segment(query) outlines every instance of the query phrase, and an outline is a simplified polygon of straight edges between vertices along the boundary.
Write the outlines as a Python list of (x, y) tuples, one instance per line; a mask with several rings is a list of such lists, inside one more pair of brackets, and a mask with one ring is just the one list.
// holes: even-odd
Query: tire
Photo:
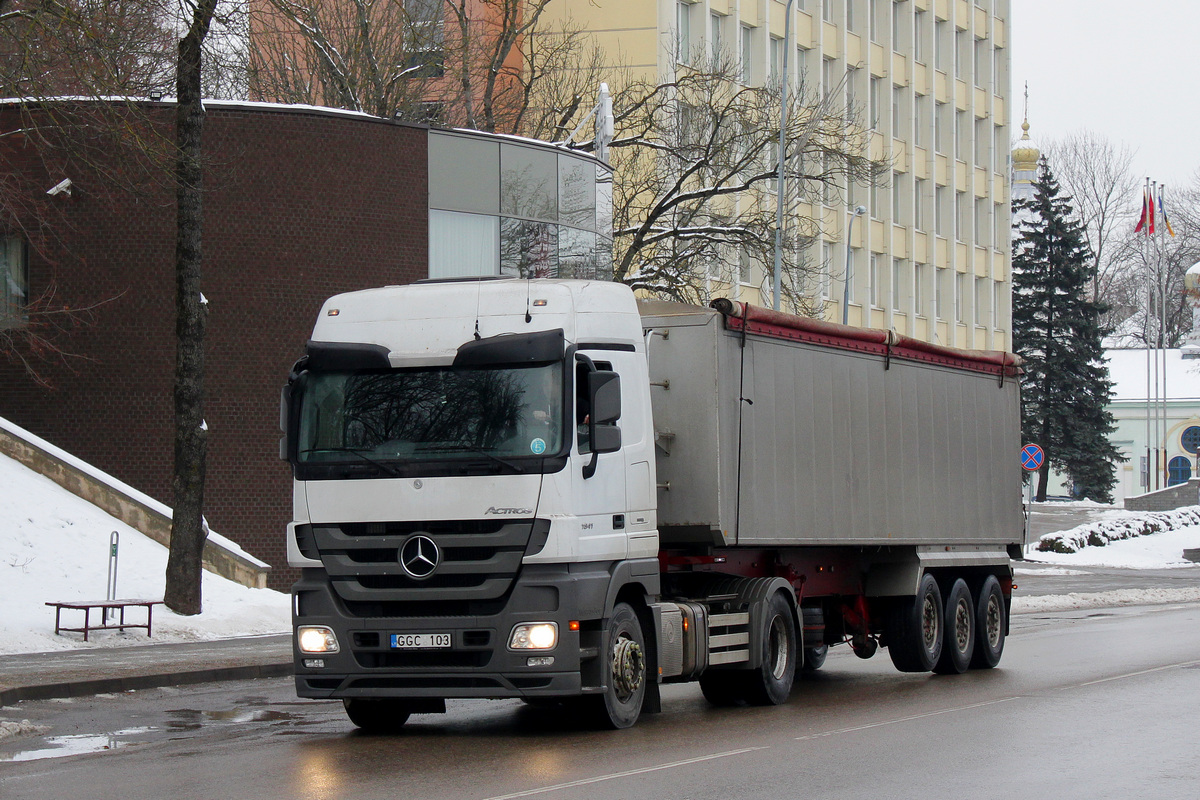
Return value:
[(748, 672), (728, 670), (708, 670), (699, 677), (700, 687), (703, 695), (710, 704), (717, 707), (727, 707), (737, 705), (746, 701)]
[(962, 674), (970, 667), (976, 640), (976, 614), (970, 591), (962, 577), (954, 581), (946, 599), (944, 617), (945, 623), (944, 628), (942, 653), (932, 671), (939, 674)]
[(796, 624), (790, 605), (782, 593), (775, 592), (765, 604), (764, 612), (760, 621), (761, 661), (759, 668), (748, 673), (748, 687), (747, 700), (754, 705), (779, 705), (787, 701), (793, 684), (798, 650)]
[(347, 715), (354, 725), (368, 733), (393, 733), (399, 731), (407, 721), (412, 712), (404, 700), (389, 699), (345, 698), (344, 705)]
[(1007, 613), (1003, 595), (998, 579), (994, 576), (989, 575), (980, 589), (976, 609), (976, 644), (970, 667), (976, 669), (990, 669), (998, 664), (1002, 656), (1005, 642), (1007, 625)]
[(613, 610), (606, 635), (604, 654), (606, 668), (603, 693), (586, 699), (591, 703), (596, 721), (601, 727), (616, 729), (628, 728), (636, 723), (641, 713), (648, 679), (644, 633), (636, 613), (628, 603), (618, 603)]
[(889, 654), (895, 667), (902, 672), (927, 672), (933, 669), (940, 657), (943, 644), (943, 617), (944, 609), (941, 593), (936, 581), (931, 574), (924, 574), (915, 597), (902, 599), (891, 610), (886, 629)]
[(803, 669), (810, 672), (818, 670), (824, 665), (828, 652), (828, 645), (824, 644), (815, 647), (809, 647), (804, 650), (804, 660)]

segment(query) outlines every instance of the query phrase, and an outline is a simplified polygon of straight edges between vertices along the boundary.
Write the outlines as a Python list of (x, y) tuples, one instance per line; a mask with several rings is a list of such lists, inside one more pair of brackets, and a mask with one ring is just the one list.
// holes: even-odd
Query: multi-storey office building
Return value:
[[(1009, 0), (793, 0), (790, 6), (779, 0), (565, 0), (559, 12), (590, 33), (616, 66), (668, 80), (678, 69), (718, 52), (737, 59), (743, 80), (754, 85), (779, 78), (787, 49), (789, 82), (831, 91), (851, 122), (869, 127), (872, 156), (890, 161), (890, 175), (872, 186), (850, 186), (826, 193), (823, 205), (797, 205), (791, 212), (820, 220), (822, 234), (807, 257), (821, 266), (822, 278), (812, 290), (822, 296), (827, 319), (894, 330), (917, 338), (962, 347), (1008, 349), (1011, 345), (1009, 147)], [(751, 302), (769, 304), (767, 265), (756, 265), (730, 290)], [(787, 8), (793, 13), (789, 45), (784, 39)], [(860, 205), (867, 210), (851, 225), (853, 211)]]

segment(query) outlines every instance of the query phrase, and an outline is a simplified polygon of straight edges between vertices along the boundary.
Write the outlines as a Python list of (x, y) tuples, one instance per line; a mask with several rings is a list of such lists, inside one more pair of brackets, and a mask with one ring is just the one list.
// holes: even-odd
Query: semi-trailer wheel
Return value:
[(828, 652), (828, 645), (822, 644), (818, 646), (805, 648), (803, 669), (806, 671), (815, 671), (820, 669), (825, 662)]
[(977, 669), (987, 669), (995, 667), (999, 663), (1004, 648), (1007, 623), (1005, 602), (999, 582), (995, 576), (989, 575), (984, 582), (980, 590), (976, 606), (976, 644), (970, 667)]
[(369, 733), (383, 733), (396, 732), (405, 724), (412, 712), (408, 703), (403, 699), (345, 698), (344, 705), (347, 715), (354, 725)]
[(747, 674), (747, 701), (759, 705), (779, 705), (787, 701), (793, 683), (796, 663), (797, 641), (795, 621), (788, 601), (781, 593), (777, 592), (766, 602), (761, 621), (760, 639), (762, 644), (761, 663), (758, 669)]
[(926, 672), (931, 670), (940, 658), (943, 644), (943, 605), (941, 593), (936, 581), (931, 574), (924, 574), (915, 597), (902, 599), (891, 609), (886, 629), (889, 654), (896, 668), (903, 672)]
[(958, 578), (953, 583), (946, 599), (944, 621), (944, 634), (942, 651), (933, 671), (940, 674), (961, 674), (969, 668), (975, 648), (975, 609), (968, 586), (963, 578)]
[(619, 729), (631, 727), (640, 717), (646, 690), (647, 670), (644, 634), (636, 613), (630, 605), (622, 602), (615, 605), (610, 619), (603, 656), (606, 662), (605, 689), (602, 694), (590, 697), (596, 719), (601, 726)]

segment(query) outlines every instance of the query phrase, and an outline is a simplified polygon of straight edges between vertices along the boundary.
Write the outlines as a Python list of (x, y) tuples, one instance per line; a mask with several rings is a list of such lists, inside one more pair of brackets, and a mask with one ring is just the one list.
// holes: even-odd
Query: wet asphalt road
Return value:
[[(346, 720), (339, 703), (297, 700), (287, 678), (151, 690), (65, 701), (29, 702), (0, 710), (0, 720), (24, 720), (45, 730), (0, 740), (0, 799), (254, 798), (487, 800), (652, 798), (659, 800), (939, 798), (1188, 798), (1200, 795), (1200, 603), (1016, 615), (1001, 667), (954, 677), (896, 673), (884, 651), (867, 662), (834, 647), (823, 670), (798, 683), (789, 702), (781, 707), (713, 709), (694, 684), (665, 687), (663, 714), (644, 717), (631, 731), (599, 732), (583, 728), (569, 714), (533, 709), (514, 701), (450, 701), (447, 715), (416, 716), (399, 736), (363, 736)], [(1200, 586), (1200, 568), (1142, 571), (1085, 568), (1070, 576), (1028, 562), (1019, 565), (1018, 594), (1059, 594), (1152, 586)]]

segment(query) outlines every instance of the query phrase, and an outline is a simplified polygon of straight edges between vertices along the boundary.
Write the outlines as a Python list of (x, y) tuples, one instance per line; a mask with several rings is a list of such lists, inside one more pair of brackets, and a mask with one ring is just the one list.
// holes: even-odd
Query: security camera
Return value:
[(55, 196), (61, 193), (65, 193), (69, 196), (72, 192), (72, 188), (73, 184), (71, 179), (67, 178), (61, 181), (47, 191), (47, 195)]

